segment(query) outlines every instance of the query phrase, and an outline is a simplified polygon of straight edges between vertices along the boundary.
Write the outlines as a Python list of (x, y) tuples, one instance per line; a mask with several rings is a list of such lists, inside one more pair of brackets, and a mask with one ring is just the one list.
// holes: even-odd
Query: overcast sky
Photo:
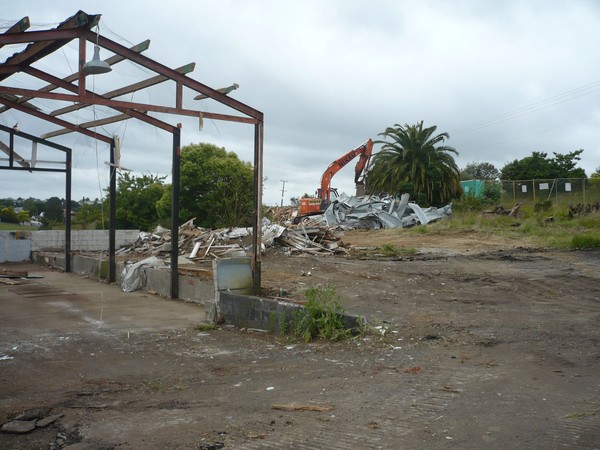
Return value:
[[(230, 96), (265, 113), (264, 160), (264, 204), (280, 204), (285, 179), (284, 205), (291, 197), (314, 192), (326, 167), (335, 159), (392, 125), (425, 123), (451, 135), (447, 143), (458, 150), (457, 164), (462, 168), (469, 162), (491, 162), (499, 169), (508, 162), (528, 156), (534, 151), (566, 153), (583, 147), (581, 164), (588, 175), (600, 164), (600, 62), (597, 51), (600, 40), (600, 1), (489, 1), (311, 0), (180, 1), (61, 1), (34, 0), (5, 2), (0, 12), (0, 27), (6, 28), (24, 16), (29, 16), (33, 30), (52, 28), (81, 9), (90, 14), (102, 14), (99, 33), (128, 47), (149, 38), (152, 43), (146, 55), (172, 68), (196, 61), (196, 70), (188, 76), (217, 89), (237, 82), (241, 87)], [(137, 174), (169, 175), (171, 171), (171, 135), (132, 119), (97, 131), (122, 138), (122, 165)], [(70, 134), (53, 140), (74, 149), (73, 199), (99, 198), (108, 184), (108, 147), (82, 135)], [(171, 124), (183, 122), (182, 145), (207, 141), (237, 153), (242, 160), (253, 161), (253, 126), (206, 120), (201, 132), (197, 121), (177, 116), (160, 116)], [(5, 171), (0, 171), (0, 197), (64, 197), (64, 175)], [(115, 66), (112, 73), (88, 78), (88, 87), (102, 93), (155, 75), (126, 61)], [(73, 42), (35, 66), (59, 76), (69, 75), (77, 65), (77, 45)], [(38, 135), (58, 127), (15, 111), (0, 113), (0, 124), (12, 127), (17, 121), (22, 132)], [(174, 85), (164, 84), (147, 92), (125, 96), (125, 100), (169, 104), (174, 97)], [(331, 185), (353, 195), (353, 162), (335, 176)], [(213, 112), (232, 112), (211, 101), (196, 102), (189, 95), (183, 105)], [(43, 86), (22, 75), (7, 78), (2, 85), (33, 89)], [(70, 120), (82, 122), (109, 115), (108, 109), (100, 108), (68, 116)], [(9, 46), (0, 49), (0, 63), (23, 47)], [(47, 112), (55, 108), (55, 103), (40, 100), (33, 102)], [(7, 133), (0, 133), (0, 139), (7, 143)], [(112, 54), (103, 49), (102, 59)]]

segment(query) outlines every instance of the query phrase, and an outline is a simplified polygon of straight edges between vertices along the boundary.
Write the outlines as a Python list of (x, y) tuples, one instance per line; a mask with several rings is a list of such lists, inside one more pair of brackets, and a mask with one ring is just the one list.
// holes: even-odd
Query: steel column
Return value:
[(178, 237), (179, 221), (179, 212), (180, 174), (180, 160), (181, 124), (178, 125), (173, 132), (172, 167), (172, 199), (171, 222), (171, 298), (175, 299), (179, 297), (178, 283), (179, 279), (178, 274), (178, 247), (179, 241)]
[(116, 281), (115, 243), (116, 229), (116, 179), (115, 146), (115, 140), (113, 136), (110, 146), (110, 158), (109, 173), (110, 177), (109, 188), (109, 265), (109, 271), (108, 282), (111, 283)]
[(263, 170), (263, 122), (261, 121), (255, 125), (254, 150), (254, 212), (253, 235), (252, 275), (253, 279), (253, 293), (260, 296), (261, 286), (261, 252), (262, 242), (261, 237), (262, 223), (262, 192)]
[(71, 191), (72, 181), (71, 177), (72, 161), (72, 156), (70, 148), (66, 153), (66, 198), (65, 243), (65, 272), (71, 272)]

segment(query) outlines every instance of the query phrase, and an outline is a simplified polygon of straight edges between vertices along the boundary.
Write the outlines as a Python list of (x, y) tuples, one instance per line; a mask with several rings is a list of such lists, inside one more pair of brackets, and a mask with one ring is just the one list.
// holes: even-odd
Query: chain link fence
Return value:
[(600, 202), (600, 178), (562, 178), (558, 179), (542, 179), (511, 181), (502, 180), (500, 181), (487, 181), (486, 183), (496, 183), (496, 189), (500, 188), (501, 192), (501, 202), (504, 207), (512, 206), (517, 203), (525, 205), (547, 204), (560, 208), (565, 208), (571, 205), (584, 204), (594, 204)]
[(600, 178), (562, 178), (558, 179), (510, 180), (471, 180), (461, 182), (465, 195), (483, 199), (490, 204), (500, 204), (505, 208), (510, 208), (518, 203), (527, 206), (534, 206), (539, 205), (546, 209), (550, 207), (557, 208), (566, 208), (570, 205), (591, 205), (598, 209), (600, 201)]

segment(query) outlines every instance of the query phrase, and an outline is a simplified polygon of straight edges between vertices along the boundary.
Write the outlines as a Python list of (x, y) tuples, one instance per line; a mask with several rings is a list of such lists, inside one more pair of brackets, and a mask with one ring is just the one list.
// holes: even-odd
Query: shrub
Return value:
[(314, 337), (318, 336), (325, 339), (336, 340), (340, 340), (350, 336), (350, 331), (345, 326), (343, 318), (344, 311), (339, 301), (339, 297), (336, 292), (335, 287), (328, 285), (324, 287), (313, 286), (304, 293), (307, 300), (305, 308), (295, 311), (293, 315), (293, 325), (292, 327), (294, 335), (302, 339), (306, 342), (310, 342)]

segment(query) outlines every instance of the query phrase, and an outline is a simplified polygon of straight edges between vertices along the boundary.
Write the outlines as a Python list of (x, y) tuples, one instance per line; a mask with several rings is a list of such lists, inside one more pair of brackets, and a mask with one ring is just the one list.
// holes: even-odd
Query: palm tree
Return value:
[(424, 128), (422, 121), (416, 125), (395, 125), (386, 129), (380, 136), (384, 136), (387, 140), (375, 141), (383, 144), (381, 151), (374, 155), (372, 165), (367, 175), (367, 192), (387, 192), (396, 194), (408, 184), (412, 185), (412, 194), (422, 195), (430, 205), (440, 205), (457, 196), (462, 192), (460, 185), (460, 171), (452, 155), (459, 153), (452, 147), (442, 145), (435, 147), (449, 138), (448, 133), (442, 133), (434, 136), (437, 126)]

